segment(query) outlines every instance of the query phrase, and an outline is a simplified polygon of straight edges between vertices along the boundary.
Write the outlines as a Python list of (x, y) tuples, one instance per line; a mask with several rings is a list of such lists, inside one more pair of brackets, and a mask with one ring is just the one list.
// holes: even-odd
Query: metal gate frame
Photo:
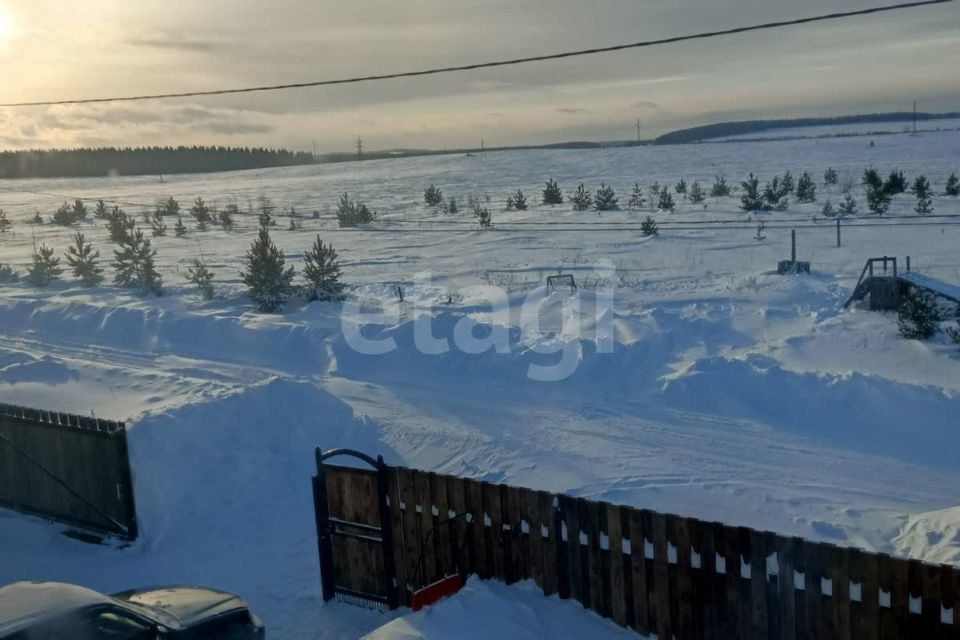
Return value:
[[(322, 594), (324, 602), (336, 599), (363, 606), (392, 610), (398, 607), (398, 588), (395, 576), (393, 537), (387, 486), (387, 467), (381, 455), (376, 460), (360, 452), (349, 449), (339, 449), (323, 452), (318, 446), (315, 451), (317, 475), (313, 477), (313, 490), (318, 539)], [(330, 516), (326, 473), (327, 469), (352, 469), (327, 463), (330, 458), (348, 456), (359, 460), (371, 466), (377, 478), (377, 502), (379, 509), (379, 528), (367, 524), (347, 522)], [(361, 538), (380, 543), (385, 574), (386, 595), (382, 596), (354, 591), (337, 586), (333, 552), (333, 537), (337, 535)], [(361, 536), (345, 528), (361, 529), (368, 534)]]

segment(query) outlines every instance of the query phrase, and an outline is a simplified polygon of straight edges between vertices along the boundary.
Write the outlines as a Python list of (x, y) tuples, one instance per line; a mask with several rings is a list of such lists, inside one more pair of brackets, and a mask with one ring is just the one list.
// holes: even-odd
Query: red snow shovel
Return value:
[(413, 593), (411, 604), (412, 610), (416, 612), (458, 592), (465, 584), (463, 579), (458, 573), (444, 578)]
[[(414, 612), (418, 611), (458, 592), (465, 584), (464, 571), (459, 561), (465, 540), (454, 548), (454, 562), (458, 572), (445, 577), (433, 583), (420, 588), (412, 594), (411, 607)], [(420, 541), (418, 564), (421, 584), (425, 579), (425, 571), (423, 561), (424, 546), (429, 540), (434, 531), (438, 527), (451, 524), (458, 519), (469, 514), (464, 513), (437, 524), (429, 530), (424, 540)]]

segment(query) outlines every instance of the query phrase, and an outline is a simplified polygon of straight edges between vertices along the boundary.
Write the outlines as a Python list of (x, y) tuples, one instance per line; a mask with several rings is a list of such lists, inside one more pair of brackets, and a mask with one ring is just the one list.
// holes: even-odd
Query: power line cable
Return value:
[[(84, 197), (74, 196), (42, 191), (31, 190), (19, 188), (0, 187), (0, 191), (16, 193), (21, 193), (30, 194), (66, 200), (78, 200), (86, 202), (94, 202), (102, 200), (106, 204), (110, 204), (121, 205), (129, 207), (134, 207), (153, 208), (156, 204), (126, 202), (122, 200), (92, 197)], [(25, 206), (36, 206), (29, 204)]]
[(727, 29), (610, 46), (568, 51), (542, 55), (402, 72), (294, 83), (226, 89), (165, 93), (115, 97), (0, 103), (0, 107), (12, 108), (23, 107), (139, 101), (263, 92), (379, 81), (434, 75), (524, 64), (659, 46), (663, 45), (780, 28), (916, 8), (948, 3), (955, 0), (922, 0), (878, 7), (819, 15), (810, 17), (764, 23)]

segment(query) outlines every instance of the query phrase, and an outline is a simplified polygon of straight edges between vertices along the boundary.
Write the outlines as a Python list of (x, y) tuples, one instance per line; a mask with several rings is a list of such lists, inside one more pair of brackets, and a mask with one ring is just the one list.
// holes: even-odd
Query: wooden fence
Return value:
[[(401, 468), (381, 466), (386, 479), (387, 558), (397, 587), (397, 604), (409, 605), (413, 591), (458, 571), (508, 583), (532, 579), (546, 594), (569, 598), (623, 626), (660, 638), (695, 639), (919, 639), (960, 638), (960, 615), (954, 615), (960, 592), (960, 573), (956, 569), (728, 525), (554, 494)], [(343, 563), (339, 571), (369, 572), (376, 562)]]
[(124, 423), (0, 404), (0, 506), (57, 520), (77, 527), (130, 539), (136, 538), (138, 532)]

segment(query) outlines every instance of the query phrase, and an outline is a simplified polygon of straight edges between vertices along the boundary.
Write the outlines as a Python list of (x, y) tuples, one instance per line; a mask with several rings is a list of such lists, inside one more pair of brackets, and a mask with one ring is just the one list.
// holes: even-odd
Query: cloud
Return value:
[[(942, 82), (960, 63), (960, 17), (947, 7), (902, 14), (897, 20), (875, 19), (856, 29), (846, 22), (665, 47), (384, 82), (140, 104), (96, 105), (96, 109), (28, 110), (0, 114), (1, 143), (11, 146), (70, 146), (89, 139), (117, 145), (200, 143), (306, 146), (314, 139), (326, 150), (349, 149), (360, 133), (372, 148), (474, 145), (480, 128), (488, 145), (547, 142), (563, 139), (627, 139), (636, 134), (631, 125), (639, 118), (647, 135), (717, 120), (884, 110), (917, 97), (930, 110), (956, 110), (959, 100)], [(775, 18), (777, 3), (745, 0), (739, 2), (607, 0), (602, 11), (576, 0), (489, 0), (485, 4), (428, 0), (402, 4), (385, 0), (283, 0), (279, 3), (179, 0), (91, 0), (71, 3), (54, 0), (14, 0), (25, 35), (0, 56), (5, 72), (3, 92), (12, 101), (266, 85), (455, 65), (660, 37), (689, 31), (691, 18), (723, 27)], [(829, 0), (808, 0), (810, 13), (832, 8)]]
[(246, 136), (263, 136), (276, 130), (277, 118), (258, 111), (208, 107), (201, 105), (173, 105), (165, 103), (144, 103), (136, 105), (78, 105), (49, 107), (30, 117), (9, 111), (0, 114), (0, 128), (6, 132), (0, 141), (4, 146), (17, 148), (30, 147), (86, 145), (97, 144), (118, 146), (147, 144), (168, 144), (175, 135), (175, 142), (209, 141), (213, 138), (236, 138)]
[(642, 110), (653, 111), (651, 112), (661, 113), (665, 110), (657, 103), (652, 101), (639, 101), (631, 104), (629, 106), (630, 109)]
[(176, 51), (195, 52), (207, 52), (213, 50), (216, 45), (208, 39), (165, 33), (148, 35), (128, 38), (123, 43), (133, 47)]
[(229, 122), (220, 121), (216, 122), (211, 122), (201, 123), (192, 128), (207, 132), (228, 135), (233, 135), (263, 133), (268, 133), (273, 131), (274, 127), (267, 124), (246, 122)]

